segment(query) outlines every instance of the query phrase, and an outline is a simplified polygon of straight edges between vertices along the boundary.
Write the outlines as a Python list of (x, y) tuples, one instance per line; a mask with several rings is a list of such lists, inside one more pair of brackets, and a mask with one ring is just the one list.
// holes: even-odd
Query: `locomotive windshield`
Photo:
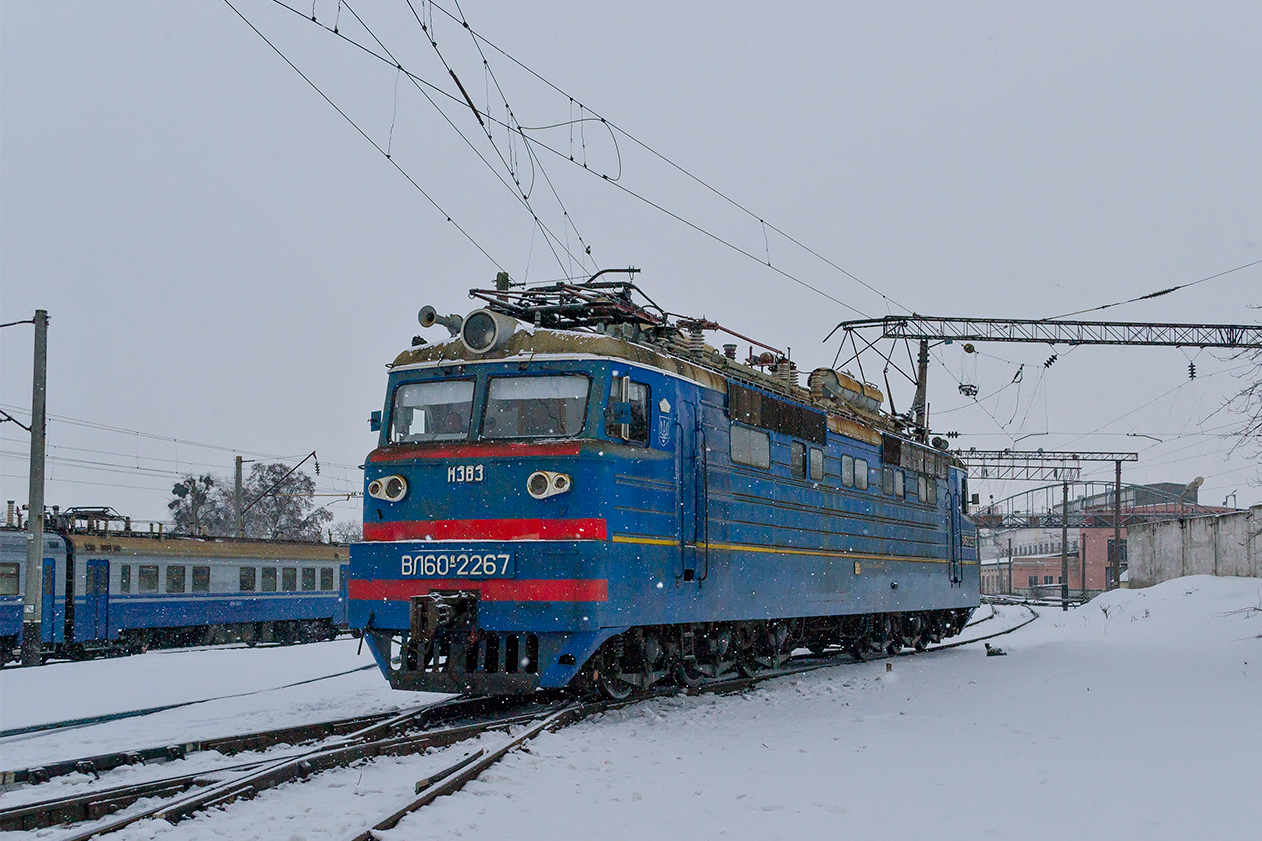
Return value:
[(561, 376), (497, 377), (489, 380), (482, 438), (573, 437), (581, 433), (584, 425), (590, 381), (584, 376), (565, 375)]
[(475, 383), (467, 381), (443, 381), (403, 384), (396, 390), (390, 430), (390, 443), (407, 443), (466, 439), (468, 435)]

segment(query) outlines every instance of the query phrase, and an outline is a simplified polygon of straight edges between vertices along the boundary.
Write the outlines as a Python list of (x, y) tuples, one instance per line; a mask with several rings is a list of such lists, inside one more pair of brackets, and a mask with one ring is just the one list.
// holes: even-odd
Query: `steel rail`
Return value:
[[(540, 717), (538, 713), (514, 714), (476, 723), (456, 725), (403, 736), (367, 737), (387, 734), (425, 715), (444, 720), (476, 714), (524, 700), (479, 696), (453, 698), (381, 720), (322, 745), (281, 758), (261, 760), (21, 806), (1, 812), (0, 816), (45, 817), (31, 824), (2, 823), (0, 829), (27, 829), (100, 818), (144, 798), (177, 795), (176, 799), (66, 837), (63, 841), (81, 841), (111, 833), (144, 819), (155, 818), (174, 822), (204, 810), (253, 796), (267, 789), (364, 759), (414, 754), (435, 747), (446, 747), (493, 730), (525, 724), (527, 729), (493, 752), (474, 751), (416, 783), (416, 798), (355, 837), (355, 841), (372, 841), (375, 832), (388, 830), (406, 816), (444, 795), (455, 792), (518, 747), (546, 730), (553, 730), (597, 712), (623, 707), (647, 698), (571, 704)], [(826, 654), (792, 657), (781, 665), (752, 674), (717, 680), (692, 688), (675, 687), (648, 697), (740, 692), (766, 681), (838, 665), (842, 650)], [(895, 656), (910, 656), (966, 645), (1011, 633), (1040, 618), (1038, 612), (1024, 604), (1031, 616), (1019, 624), (984, 636), (930, 646), (923, 651), (907, 650)], [(195, 786), (201, 790), (187, 794)]]

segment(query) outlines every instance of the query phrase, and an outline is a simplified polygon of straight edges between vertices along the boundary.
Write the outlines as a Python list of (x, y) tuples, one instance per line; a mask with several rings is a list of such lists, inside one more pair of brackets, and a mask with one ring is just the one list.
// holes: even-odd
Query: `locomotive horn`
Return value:
[(418, 312), (418, 321), (423, 328), (428, 328), (437, 323), (447, 328), (453, 338), (460, 335), (463, 320), (461, 316), (454, 314), (443, 316), (438, 314), (434, 307), (426, 305)]

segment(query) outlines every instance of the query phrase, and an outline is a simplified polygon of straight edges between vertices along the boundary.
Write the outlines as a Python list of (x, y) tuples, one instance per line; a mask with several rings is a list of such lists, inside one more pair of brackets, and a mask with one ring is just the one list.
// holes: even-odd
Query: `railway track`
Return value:
[[(593, 714), (640, 702), (644, 698), (595, 702), (566, 701), (561, 697), (502, 698), (461, 696), (392, 715), (381, 714), (201, 741), (184, 746), (183, 757), (196, 750), (216, 750), (229, 755), (255, 751), (282, 744), (307, 745), (282, 757), (258, 758), (217, 768), (53, 798), (0, 810), (0, 830), (26, 830), (98, 820), (62, 841), (80, 841), (110, 834), (146, 818), (176, 822), (202, 811), (254, 796), (268, 789), (363, 760), (412, 755), (432, 749), (450, 747), (489, 732), (523, 728), (489, 753), (482, 749), (463, 753), (415, 784), (414, 797), (353, 837), (353, 841), (372, 841), (375, 832), (388, 830), (409, 814), (463, 786), (530, 739)], [(779, 668), (752, 676), (723, 679), (691, 689), (673, 689), (651, 696), (740, 692), (764, 681), (851, 662), (847, 654), (833, 652), (792, 658)], [(37, 784), (59, 774), (88, 771), (97, 773), (131, 763), (127, 759), (151, 752), (158, 762), (178, 758), (171, 750), (182, 746), (164, 746), (58, 763), (40, 768), (4, 773), (15, 783)], [(904, 651), (902, 657), (957, 647), (1008, 634), (1038, 619), (1038, 613), (1026, 605), (1030, 615), (1015, 626), (963, 640), (931, 646), (923, 652)], [(161, 799), (160, 803), (131, 811), (127, 810), (142, 799)]]

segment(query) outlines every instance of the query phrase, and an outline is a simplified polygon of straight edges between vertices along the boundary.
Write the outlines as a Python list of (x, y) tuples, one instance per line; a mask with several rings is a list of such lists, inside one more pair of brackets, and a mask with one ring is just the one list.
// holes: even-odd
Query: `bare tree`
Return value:
[(216, 478), (208, 474), (200, 476), (189, 474), (173, 486), (172, 493), (174, 497), (168, 504), (177, 530), (192, 534), (200, 534), (203, 528), (212, 533), (218, 533), (223, 527), (223, 512), (220, 504)]
[(362, 522), (357, 519), (355, 520), (344, 520), (336, 522), (330, 527), (330, 531), (334, 540), (341, 543), (354, 543), (363, 541), (363, 533)]
[[(253, 538), (320, 541), (325, 526), (334, 516), (325, 509), (316, 507), (314, 500), (315, 483), (313, 478), (300, 469), (289, 474), (290, 468), (282, 463), (261, 464), (255, 463), (243, 484), (243, 499), (247, 509), (244, 518), (244, 535)], [(208, 474), (201, 476), (188, 475), (172, 488), (173, 498), (168, 504), (178, 531), (193, 534), (206, 533), (219, 536), (230, 536), (236, 534), (233, 480)]]
[(244, 484), (244, 496), (248, 509), (244, 518), (246, 536), (271, 539), (320, 540), (324, 525), (333, 519), (332, 513), (322, 507), (317, 508), (313, 500), (315, 483), (312, 477), (300, 470), (289, 473), (290, 468), (283, 463), (257, 464), (252, 465), (248, 480)]

